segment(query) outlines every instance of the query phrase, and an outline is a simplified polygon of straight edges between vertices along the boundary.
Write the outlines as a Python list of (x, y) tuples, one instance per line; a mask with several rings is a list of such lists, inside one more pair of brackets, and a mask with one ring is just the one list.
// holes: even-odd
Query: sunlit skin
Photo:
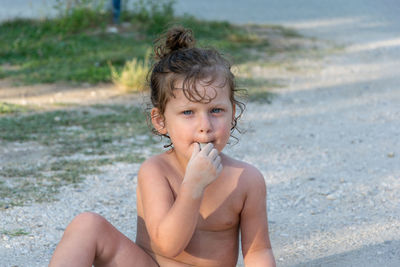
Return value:
[[(174, 94), (167, 103), (164, 114), (160, 114), (156, 107), (152, 111), (153, 125), (162, 134), (169, 134), (174, 149), (150, 159), (144, 163), (140, 170), (137, 193), (138, 201), (138, 227), (137, 244), (145, 249), (162, 266), (235, 266), (238, 255), (238, 241), (239, 227), (241, 227), (243, 253), (246, 266), (274, 266), (274, 260), (269, 239), (266, 211), (266, 193), (264, 179), (258, 170), (250, 165), (233, 159), (222, 153), (228, 141), (235, 111), (229, 97), (230, 90), (225, 84), (222, 88), (217, 80), (214, 84), (208, 86), (201, 82), (197, 84), (201, 92), (213, 99), (208, 103), (192, 102), (186, 98), (181, 89), (175, 89)], [(218, 153), (223, 170), (218, 170), (219, 164), (209, 164), (203, 159), (208, 157), (208, 163), (212, 162)], [(200, 151), (198, 143), (210, 143)]]
[[(135, 243), (120, 232), (101, 216), (93, 213), (81, 213), (68, 226), (50, 261), (50, 267), (71, 266), (108, 266), (127, 267), (137, 266), (142, 267), (209, 266), (234, 267), (237, 263), (240, 231), (244, 261), (246, 266), (276, 266), (269, 239), (266, 209), (266, 188), (263, 176), (257, 169), (246, 163), (233, 159), (222, 152), (228, 141), (235, 111), (229, 97), (230, 88), (218, 81), (210, 85), (200, 82), (196, 84), (200, 93), (213, 99), (207, 103), (191, 102), (184, 95), (182, 89), (174, 89), (174, 96), (168, 100), (164, 114), (160, 114), (157, 108), (152, 109), (152, 123), (160, 134), (166, 134), (171, 138), (173, 149), (150, 158), (143, 163), (138, 174), (137, 197), (137, 238)], [(200, 143), (209, 143), (200, 150)], [(177, 83), (176, 87), (181, 88), (182, 84)]]
[(211, 143), (220, 153), (227, 143), (230, 136), (230, 130), (232, 127), (232, 123), (234, 116), (234, 107), (231, 102), (229, 96), (229, 89), (225, 86), (221, 88), (222, 82), (216, 81), (214, 85), (204, 87), (200, 86), (201, 90), (200, 93), (205, 93), (205, 100), (201, 102), (208, 102), (207, 99), (212, 99), (210, 103), (193, 102), (186, 98), (181, 89), (175, 89), (174, 93), (174, 97), (171, 97), (167, 104), (165, 111), (162, 117), (158, 117), (158, 111), (155, 107), (152, 111), (153, 121), (160, 133), (169, 135), (174, 148), (172, 152), (180, 164), (182, 173), (184, 171), (193, 151), (195, 143)]

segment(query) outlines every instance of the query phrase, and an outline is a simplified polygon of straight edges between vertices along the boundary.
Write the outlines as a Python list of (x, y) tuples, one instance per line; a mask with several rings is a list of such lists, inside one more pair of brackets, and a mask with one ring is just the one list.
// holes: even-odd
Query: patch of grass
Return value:
[(248, 49), (268, 50), (269, 43), (267, 38), (259, 38), (256, 33), (243, 26), (233, 25), (227, 22), (213, 21), (203, 21), (187, 15), (180, 17), (175, 16), (173, 10), (173, 1), (142, 1), (142, 8), (138, 8), (136, 13), (126, 14), (124, 22), (131, 26), (120, 27), (119, 34), (106, 32), (104, 23), (110, 20), (101, 8), (96, 8), (88, 10), (89, 6), (79, 6), (69, 12), (64, 12), (59, 19), (37, 20), (20, 19), (6, 22), (0, 25), (0, 65), (10, 66), (0, 71), (2, 77), (10, 77), (17, 81), (29, 84), (40, 83), (50, 83), (62, 81), (77, 83), (84, 82), (95, 83), (112, 81), (112, 74), (109, 67), (109, 61), (117, 72), (121, 71), (126, 62), (136, 57), (139, 62), (145, 59), (146, 51), (151, 48), (155, 37), (172, 25), (178, 24), (193, 29), (196, 38), (200, 46), (213, 46), (232, 58), (235, 63), (243, 62), (249, 59)]
[(8, 178), (7, 183), (0, 183), (0, 194), (2, 201), (0, 201), (0, 207), (7, 207), (18, 206), (35, 202), (41, 202), (54, 200), (54, 194), (59, 192), (60, 187), (71, 184), (76, 184), (82, 181), (86, 175), (98, 173), (98, 167), (112, 162), (105, 160), (67, 160), (61, 159), (54, 162), (51, 162), (43, 166), (34, 168), (30, 166), (18, 166), (3, 168), (0, 173), (0, 177)]
[[(0, 166), (0, 207), (9, 207), (29, 204), (35, 202), (51, 201), (62, 186), (81, 183), (85, 176), (99, 172), (99, 167), (117, 162), (138, 163), (144, 160), (141, 149), (155, 143), (148, 134), (149, 130), (142, 110), (134, 106), (114, 105), (96, 105), (85, 108), (72, 110), (45, 112), (24, 115), (11, 115), (0, 117), (0, 138), (4, 142), (37, 142), (48, 147), (52, 161), (29, 165), (18, 162)], [(139, 140), (134, 136), (142, 136)]]
[(137, 163), (144, 161), (144, 157), (131, 150), (131, 153), (125, 152), (108, 158), (82, 159), (78, 160), (62, 158), (39, 167), (33, 168), (30, 166), (18, 166), (3, 168), (0, 173), (0, 208), (7, 208), (15, 206), (20, 206), (36, 202), (45, 202), (55, 200), (55, 194), (59, 192), (60, 188), (67, 185), (75, 185), (83, 181), (86, 176), (98, 173), (100, 172), (99, 167), (117, 162)]
[(249, 101), (252, 102), (263, 104), (268, 103), (266, 104), (271, 104), (273, 99), (275, 95), (274, 93), (268, 91), (258, 90), (252, 90), (250, 94), (249, 95)]
[(243, 88), (247, 90), (247, 100), (251, 102), (264, 103), (271, 103), (274, 96), (274, 95), (271, 91), (272, 88), (282, 87), (279, 83), (273, 81), (257, 78), (259, 79), (251, 78), (238, 78), (237, 82), (239, 88)]
[(131, 92), (144, 91), (146, 88), (146, 76), (149, 71), (150, 67), (149, 62), (149, 58), (150, 52), (148, 52), (145, 57), (144, 61), (140, 61), (136, 58), (134, 58), (130, 61), (127, 61), (124, 66), (120, 73), (114, 68), (110, 62), (111, 75), (113, 83), (117, 85), (121, 89), (127, 92)]
[(49, 169), (53, 174), (51, 178), (61, 181), (68, 184), (71, 183), (77, 183), (83, 180), (84, 176), (90, 174), (94, 174), (98, 172), (97, 167), (108, 163), (109, 164), (110, 162), (106, 160), (67, 160), (63, 159), (55, 162), (50, 165)]
[(18, 105), (14, 104), (0, 102), (0, 115), (8, 114), (23, 113), (29, 111), (30, 109), (25, 106)]
[(76, 110), (63, 110), (31, 114), (23, 116), (8, 116), (0, 118), (0, 138), (6, 141), (35, 141), (47, 145), (61, 144), (69, 147), (64, 148), (74, 153), (83, 151), (86, 147), (90, 146), (94, 148), (99, 147), (112, 141), (120, 140), (136, 134), (145, 134), (148, 130), (143, 111), (134, 106), (122, 106), (96, 105), (86, 109)]
[(26, 177), (34, 175), (38, 173), (39, 170), (40, 172), (40, 168), (35, 167), (31, 166), (21, 166), (15, 167), (5, 166), (7, 167), (2, 167), (0, 170), (0, 176), (7, 178), (18, 177)]
[(117, 66), (122, 66), (128, 57), (133, 57), (142, 58), (148, 48), (147, 42), (135, 39), (134, 35), (119, 35), (109, 34), (102, 32), (95, 34), (75, 33), (77, 34), (56, 34), (52, 32), (45, 31), (43, 22), (37, 21), (21, 20), (0, 25), (0, 64), (7, 63), (11, 65), (17, 65), (21, 68), (3, 70), (3, 75), (29, 84), (38, 83), (49, 83), (61, 81), (98, 83), (99, 82), (111, 82), (111, 75), (107, 62), (111, 62)]
[(20, 206), (31, 203), (36, 202), (41, 202), (46, 201), (53, 200), (59, 184), (51, 182), (52, 181), (46, 179), (38, 173), (37, 176), (31, 177), (15, 177), (11, 179), (7, 177), (7, 183), (0, 184), (0, 208), (7, 208), (15, 206)]
[(272, 25), (274, 26), (270, 26), (270, 28), (275, 30), (281, 35), (285, 37), (294, 38), (294, 37), (298, 38), (303, 36), (298, 33), (298, 32), (293, 29), (281, 26), (282, 25)]
[(99, 0), (56, 0), (56, 4), (55, 7), (58, 11), (58, 17), (54, 21), (51, 26), (54, 31), (59, 32), (72, 33), (81, 31), (88, 28), (95, 28), (99, 27), (104, 29), (110, 16), (109, 12), (106, 11), (105, 6), (105, 1), (103, 0), (97, 1)]
[(127, 153), (129, 154), (120, 155), (115, 158), (115, 161), (121, 162), (132, 163), (137, 163), (142, 162), (146, 159), (145, 158), (143, 155), (135, 154)]
[(133, 12), (130, 14), (125, 13), (124, 15), (130, 18), (133, 24), (138, 26), (137, 28), (148, 35), (156, 35), (165, 30), (166, 25), (171, 22), (175, 18), (174, 13), (174, 8), (175, 0), (138, 0), (133, 3)]
[(1, 234), (6, 235), (11, 237), (15, 237), (22, 236), (30, 234), (23, 229), (14, 229), (16, 230), (8, 231), (9, 230), (0, 231)]

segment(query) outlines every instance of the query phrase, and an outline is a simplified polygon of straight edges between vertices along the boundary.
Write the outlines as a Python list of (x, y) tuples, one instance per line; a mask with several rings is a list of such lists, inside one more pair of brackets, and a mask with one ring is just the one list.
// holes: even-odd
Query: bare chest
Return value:
[[(243, 193), (242, 193), (237, 185), (238, 183), (238, 178), (226, 173), (222, 175), (215, 181), (207, 187), (204, 193), (199, 212), (199, 217), (197, 227), (198, 230), (217, 232), (218, 231), (224, 231), (233, 228), (237, 228), (240, 220), (240, 213), (242, 209), (244, 201)], [(175, 196), (179, 189), (181, 182), (179, 181), (171, 181), (171, 187)]]

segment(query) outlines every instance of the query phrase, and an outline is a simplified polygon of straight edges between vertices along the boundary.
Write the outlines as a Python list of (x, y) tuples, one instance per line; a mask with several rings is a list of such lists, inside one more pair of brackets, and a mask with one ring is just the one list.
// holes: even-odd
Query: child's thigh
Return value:
[(101, 228), (102, 232), (99, 234), (94, 265), (96, 266), (127, 266), (131, 267), (135, 266), (144, 267), (154, 267), (158, 266), (154, 259), (140, 247), (119, 231), (110, 223), (108, 221), (101, 217)]

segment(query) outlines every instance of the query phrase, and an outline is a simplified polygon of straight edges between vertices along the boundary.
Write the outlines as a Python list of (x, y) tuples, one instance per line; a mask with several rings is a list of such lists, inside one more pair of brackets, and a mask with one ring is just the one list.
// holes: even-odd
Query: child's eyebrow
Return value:
[(220, 106), (224, 106), (228, 104), (225, 102), (211, 102), (212, 105)]
[(185, 104), (179, 105), (176, 105), (177, 110), (178, 109), (184, 109), (193, 108), (193, 104), (189, 103)]
[(213, 102), (207, 103), (195, 102), (191, 102), (186, 104), (180, 105), (176, 105), (176, 108), (179, 109), (191, 109), (196, 107), (196, 104), (202, 104), (212, 106), (226, 106), (228, 105), (224, 102)]
[(224, 101), (220, 101), (218, 102), (211, 102), (206, 104), (210, 106), (213, 107), (225, 107), (229, 105)]

